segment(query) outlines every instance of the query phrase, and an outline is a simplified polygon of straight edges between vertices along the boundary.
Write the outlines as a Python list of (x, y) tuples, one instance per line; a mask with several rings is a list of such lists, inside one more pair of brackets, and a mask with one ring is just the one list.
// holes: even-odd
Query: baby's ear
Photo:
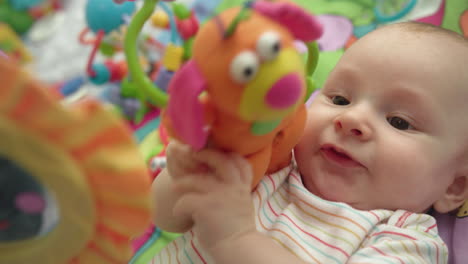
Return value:
[(443, 195), (439, 200), (434, 203), (433, 207), (437, 212), (442, 213), (447, 213), (456, 209), (460, 207), (468, 198), (468, 170), (466, 173), (456, 177), (454, 179), (450, 186), (448, 187)]

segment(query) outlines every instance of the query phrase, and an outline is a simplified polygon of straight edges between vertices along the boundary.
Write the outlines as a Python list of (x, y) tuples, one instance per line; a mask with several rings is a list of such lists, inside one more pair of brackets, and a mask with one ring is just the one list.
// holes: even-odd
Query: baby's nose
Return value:
[(287, 75), (283, 77), (274, 84), (267, 94), (265, 99), (267, 104), (271, 107), (276, 109), (280, 109), (287, 108), (297, 103), (297, 101), (300, 97), (302, 92), (303, 86), (301, 80), (297, 74), (293, 73)]
[(367, 122), (364, 117), (359, 117), (354, 114), (350, 113), (343, 113), (343, 114), (335, 118), (334, 122), (335, 130), (339, 133), (341, 133), (345, 135), (350, 136), (356, 137), (362, 140), (366, 140), (370, 138), (372, 133), (372, 130)]
[(350, 127), (344, 128), (344, 127), (342, 122), (338, 120), (339, 121), (335, 121), (335, 127), (340, 130), (344, 129), (351, 134), (356, 135), (354, 136), (359, 136), (363, 134), (361, 130), (358, 128), (348, 128)]

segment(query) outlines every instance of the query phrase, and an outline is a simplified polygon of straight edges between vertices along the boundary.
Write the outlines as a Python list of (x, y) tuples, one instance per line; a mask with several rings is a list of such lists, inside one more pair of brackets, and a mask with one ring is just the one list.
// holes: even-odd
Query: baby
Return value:
[(194, 153), (187, 146), (174, 142), (167, 147), (167, 168), (154, 182), (154, 221), (162, 230), (186, 233), (173, 242), (154, 258), (159, 263), (427, 263), (447, 263), (447, 248), (438, 235), (435, 219), (424, 213), (431, 209), (444, 213), (457, 209), (468, 197), (468, 42), (462, 36), (430, 25), (415, 23), (401, 23), (382, 27), (359, 40), (346, 52), (309, 108), (307, 124), (302, 139), (294, 151), (295, 162), (277, 173), (265, 176), (252, 193), (250, 188), (251, 170), (247, 162), (238, 155), (209, 149)]

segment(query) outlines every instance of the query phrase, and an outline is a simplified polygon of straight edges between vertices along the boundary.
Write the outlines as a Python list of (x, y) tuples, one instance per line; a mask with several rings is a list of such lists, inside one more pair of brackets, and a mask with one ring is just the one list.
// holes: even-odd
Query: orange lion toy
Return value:
[(304, 103), (307, 92), (306, 66), (294, 44), (295, 40), (311, 43), (322, 35), (322, 27), (315, 18), (296, 5), (284, 2), (275, 2), (257, 1), (238, 8), (226, 10), (208, 22), (201, 28), (194, 41), (193, 56), (175, 75), (169, 85), (169, 101), (163, 116), (163, 122), (172, 137), (191, 146), (196, 150), (211, 146), (227, 151), (237, 152), (247, 158), (253, 167), (254, 175), (252, 186), (256, 186), (264, 174), (274, 172), (288, 165), (291, 159), (291, 152), (302, 134), (306, 118), (306, 112)]

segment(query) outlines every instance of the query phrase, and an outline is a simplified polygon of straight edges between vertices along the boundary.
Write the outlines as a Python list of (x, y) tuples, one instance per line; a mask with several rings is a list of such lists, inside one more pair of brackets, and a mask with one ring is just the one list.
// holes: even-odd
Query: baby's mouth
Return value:
[(339, 156), (347, 159), (351, 159), (352, 161), (352, 158), (351, 158), (345, 153), (340, 152), (337, 150), (333, 148), (331, 148), (330, 151), (331, 151), (335, 154)]
[(321, 147), (321, 152), (326, 159), (343, 167), (355, 167), (362, 166), (362, 165), (345, 152), (331, 145), (325, 145)]

